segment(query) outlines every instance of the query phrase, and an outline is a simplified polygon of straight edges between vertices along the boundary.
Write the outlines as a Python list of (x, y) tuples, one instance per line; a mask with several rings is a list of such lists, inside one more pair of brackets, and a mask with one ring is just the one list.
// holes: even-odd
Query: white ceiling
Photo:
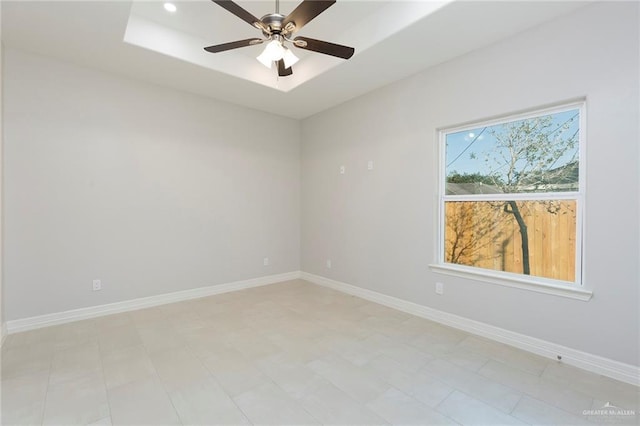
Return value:
[[(293, 67), (293, 77), (278, 78), (275, 70), (269, 70), (254, 59), (263, 47), (254, 46), (217, 54), (206, 53), (201, 49), (205, 46), (260, 36), (259, 31), (210, 1), (174, 1), (178, 8), (176, 14), (169, 14), (158, 1), (133, 2), (129, 1), (12, 1), (2, 0), (2, 42), (7, 46), (56, 57), (79, 64), (237, 104), (295, 118), (304, 118), (369, 91), (476, 49), (483, 47), (570, 12), (589, 3), (581, 1), (374, 1), (340, 0), (297, 34), (355, 47), (357, 53), (348, 61), (295, 49), (301, 61)], [(236, 1), (257, 18), (274, 11), (275, 1)], [(280, 12), (287, 15), (299, 1), (282, 0)]]

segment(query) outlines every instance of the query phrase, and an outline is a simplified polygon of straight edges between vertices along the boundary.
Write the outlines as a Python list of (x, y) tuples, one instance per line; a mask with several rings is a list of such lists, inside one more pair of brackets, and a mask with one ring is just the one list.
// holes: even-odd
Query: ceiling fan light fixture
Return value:
[(261, 54), (256, 58), (256, 59), (266, 67), (270, 69), (273, 62), (270, 57), (267, 53), (265, 48), (265, 51)]
[(285, 52), (282, 58), (284, 62), (285, 68), (289, 68), (299, 61), (299, 58), (289, 49), (285, 47)]
[(271, 68), (271, 63), (283, 59), (287, 49), (286, 49), (278, 39), (276, 39), (269, 42), (265, 48), (262, 54), (256, 58), (264, 65), (269, 68)]

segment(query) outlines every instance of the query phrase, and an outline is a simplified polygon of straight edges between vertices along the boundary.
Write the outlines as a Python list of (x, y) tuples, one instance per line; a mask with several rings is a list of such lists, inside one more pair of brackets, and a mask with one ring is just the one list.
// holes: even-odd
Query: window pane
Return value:
[[(576, 226), (576, 200), (547, 200), (545, 201), (509, 201), (505, 202), (479, 201), (445, 202), (445, 262), (493, 270), (510, 272), (572, 282), (575, 282)], [(522, 230), (526, 231), (524, 248)]]
[(446, 195), (494, 193), (519, 193), (571, 191), (578, 192), (579, 161), (579, 108), (567, 111), (471, 129), (459, 132), (446, 134)]

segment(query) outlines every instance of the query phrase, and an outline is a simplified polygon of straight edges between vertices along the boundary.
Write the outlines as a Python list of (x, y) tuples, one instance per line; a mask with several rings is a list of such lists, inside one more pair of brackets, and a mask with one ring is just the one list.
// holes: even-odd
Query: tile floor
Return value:
[(637, 424), (638, 416), (584, 416), (584, 410), (599, 409), (608, 403), (637, 413), (640, 409), (638, 388), (550, 360), (300, 280), (283, 283), (10, 335), (2, 349), (2, 424), (86, 425), (203, 424), (354, 424), (488, 424)]

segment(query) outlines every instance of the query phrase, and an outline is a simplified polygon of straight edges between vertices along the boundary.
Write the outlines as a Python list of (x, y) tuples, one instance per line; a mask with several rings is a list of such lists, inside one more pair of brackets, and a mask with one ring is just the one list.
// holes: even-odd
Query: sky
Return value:
[[(466, 130), (446, 135), (446, 175), (456, 172), (463, 174), (479, 173), (485, 175), (491, 170), (506, 169), (506, 163), (499, 164), (491, 161), (489, 167), (485, 161), (486, 153), (495, 152), (496, 138), (491, 134), (504, 131), (504, 124), (497, 124), (491, 126), (465, 129)], [(552, 114), (552, 126), (545, 132), (551, 132), (554, 137), (560, 137), (567, 139), (576, 133), (579, 127), (579, 109), (575, 109)], [(558, 167), (566, 164), (577, 158), (578, 144), (575, 148), (561, 157), (552, 167)], [(559, 129), (565, 122), (569, 127), (564, 132)], [(534, 119), (516, 120), (516, 122), (531, 121)]]

